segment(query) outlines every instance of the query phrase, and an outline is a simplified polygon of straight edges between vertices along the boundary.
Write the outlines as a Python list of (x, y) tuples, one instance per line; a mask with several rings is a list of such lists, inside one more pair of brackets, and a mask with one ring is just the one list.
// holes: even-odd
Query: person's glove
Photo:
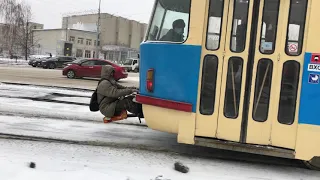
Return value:
[(132, 93), (138, 93), (140, 91), (137, 89), (131, 89), (132, 91)]

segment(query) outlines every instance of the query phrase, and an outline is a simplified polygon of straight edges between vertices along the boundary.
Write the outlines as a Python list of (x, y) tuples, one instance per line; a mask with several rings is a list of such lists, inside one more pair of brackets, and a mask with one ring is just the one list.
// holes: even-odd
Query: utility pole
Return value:
[(28, 56), (28, 47), (29, 33), (28, 28), (29, 30), (29, 21), (27, 18), (26, 27), (26, 35), (25, 44), (26, 42), (25, 47), (25, 60), (27, 60)]
[(101, 12), (101, 0), (99, 0), (98, 16), (97, 27), (97, 33), (96, 48), (96, 57), (94, 58), (99, 58), (99, 54), (100, 54), (99, 50), (101, 49), (99, 49), (100, 43), (100, 28)]
[(69, 20), (69, 16), (66, 16), (66, 41), (68, 41), (68, 30)]

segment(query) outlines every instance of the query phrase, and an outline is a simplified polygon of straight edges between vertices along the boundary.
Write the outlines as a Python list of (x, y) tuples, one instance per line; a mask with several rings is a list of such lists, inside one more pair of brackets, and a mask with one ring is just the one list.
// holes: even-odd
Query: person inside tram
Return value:
[(184, 21), (185, 20), (179, 19), (177, 20), (175, 20), (172, 25), (172, 29), (169, 30), (160, 40), (160, 41), (164, 41), (179, 42), (183, 42), (184, 40), (184, 29), (186, 25)]
[(99, 103), (99, 110), (108, 120), (118, 116), (122, 116), (124, 114), (128, 111), (138, 117), (143, 118), (142, 109), (141, 104), (135, 103), (133, 100), (135, 96), (131, 94), (138, 92), (138, 89), (134, 87), (125, 87), (117, 83), (114, 77), (115, 70), (111, 65), (102, 66), (101, 75), (101, 80), (97, 88), (97, 99)]

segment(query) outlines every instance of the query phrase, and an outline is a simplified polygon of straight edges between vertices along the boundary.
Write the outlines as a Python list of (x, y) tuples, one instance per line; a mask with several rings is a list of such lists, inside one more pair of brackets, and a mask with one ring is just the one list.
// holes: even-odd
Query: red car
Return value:
[(82, 60), (77, 60), (70, 63), (67, 63), (65, 68), (63, 70), (63, 75), (68, 77), (69, 78), (80, 78), (85, 77), (100, 78), (101, 76), (101, 72), (102, 66), (106, 65), (110, 65), (114, 67), (115, 69), (115, 73), (114, 75), (116, 80), (124, 79), (128, 77), (128, 74), (125, 69), (121, 67), (118, 65), (106, 60), (96, 59), (80, 59)]

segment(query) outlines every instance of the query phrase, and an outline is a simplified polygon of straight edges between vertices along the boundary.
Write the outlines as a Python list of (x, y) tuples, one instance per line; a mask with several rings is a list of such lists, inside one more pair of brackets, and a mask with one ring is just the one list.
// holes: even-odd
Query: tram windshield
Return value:
[(153, 17), (149, 31), (147, 39), (149, 41), (160, 41), (179, 42), (183, 42), (187, 39), (189, 27), (189, 20), (190, 12), (191, 0), (158, 0), (154, 12)]

